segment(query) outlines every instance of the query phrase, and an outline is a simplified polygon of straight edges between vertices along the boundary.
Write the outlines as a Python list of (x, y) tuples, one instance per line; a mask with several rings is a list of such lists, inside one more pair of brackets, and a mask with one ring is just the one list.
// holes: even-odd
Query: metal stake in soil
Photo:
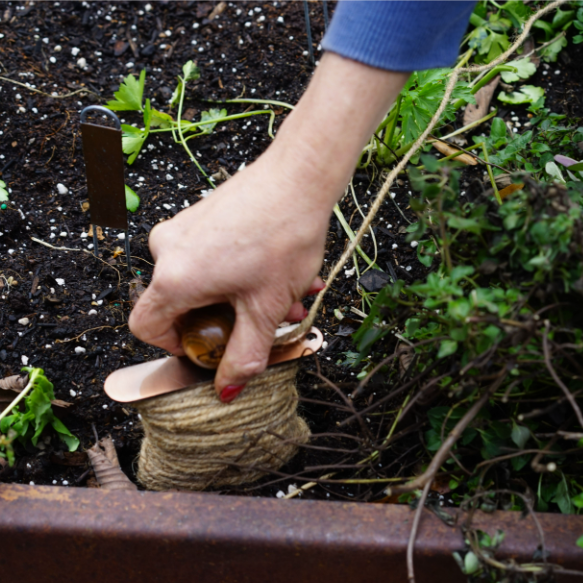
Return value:
[[(125, 192), (121, 127), (120, 120), (112, 111), (102, 106), (94, 106), (84, 107), (80, 118), (90, 207), (94, 252), (98, 255), (97, 225), (124, 230), (125, 234), (125, 249), (128, 269), (131, 273), (131, 263)], [(89, 112), (104, 114), (114, 122), (115, 128), (85, 122)]]

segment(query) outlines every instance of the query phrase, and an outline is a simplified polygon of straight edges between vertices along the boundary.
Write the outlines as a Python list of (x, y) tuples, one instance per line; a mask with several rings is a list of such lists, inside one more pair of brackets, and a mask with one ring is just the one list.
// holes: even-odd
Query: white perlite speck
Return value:
[(82, 354), (86, 352), (86, 350), (84, 347), (78, 346), (74, 348), (74, 350), (76, 354)]
[(26, 355), (21, 355), (21, 363), (26, 366), (27, 366), (29, 361), (29, 357), (25, 356)]
[(56, 189), (57, 187), (57, 190), (60, 195), (64, 195), (68, 194), (69, 190), (66, 186), (61, 183), (58, 183)]
[(18, 320), (18, 323), (25, 326), (29, 324), (29, 319), (25, 317)]
[(64, 286), (65, 284), (65, 280), (61, 278), (55, 278), (56, 283), (60, 286)]
[(80, 50), (78, 47), (74, 47), (71, 49), (71, 53), (73, 57), (75, 57), (79, 54)]

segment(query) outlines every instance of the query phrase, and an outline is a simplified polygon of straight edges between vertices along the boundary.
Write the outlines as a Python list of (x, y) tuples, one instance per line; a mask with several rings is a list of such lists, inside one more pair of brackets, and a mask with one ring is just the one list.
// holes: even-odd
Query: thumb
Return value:
[(229, 340), (215, 377), (215, 389), (222, 402), (230, 402), (242, 391), (246, 383), (254, 377), (265, 370), (274, 339), (276, 326), (245, 310), (237, 311), (234, 329)]

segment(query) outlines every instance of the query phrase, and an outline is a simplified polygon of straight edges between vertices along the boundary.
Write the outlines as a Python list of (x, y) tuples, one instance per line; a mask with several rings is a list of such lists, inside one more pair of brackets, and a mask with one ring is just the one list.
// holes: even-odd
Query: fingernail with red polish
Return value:
[(308, 313), (309, 313), (307, 309), (304, 306), (303, 310), (302, 315), (299, 316), (289, 320), (287, 321), (291, 322), (298, 322), (302, 320), (307, 317)]
[(321, 285), (316, 287), (312, 287), (308, 290), (307, 295), (309, 296), (314, 295), (325, 289), (326, 285), (325, 283)]
[(240, 385), (231, 385), (227, 386), (222, 390), (220, 394), (220, 398), (221, 402), (225, 403), (229, 403), (232, 401), (241, 393), (245, 386), (245, 384)]

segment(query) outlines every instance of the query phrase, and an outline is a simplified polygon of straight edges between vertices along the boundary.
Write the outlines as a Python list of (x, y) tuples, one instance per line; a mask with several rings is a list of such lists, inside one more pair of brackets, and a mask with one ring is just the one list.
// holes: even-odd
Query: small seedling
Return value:
[[(178, 106), (176, 121), (171, 114), (153, 109), (148, 98), (143, 103), (143, 97), (146, 74), (143, 69), (138, 80), (131, 74), (126, 77), (115, 94), (116, 99), (108, 102), (106, 107), (115, 111), (139, 111), (143, 117), (143, 128), (138, 128), (128, 124), (122, 124), (122, 148), (124, 153), (128, 155), (128, 165), (134, 163), (151, 133), (171, 132), (175, 142), (181, 144), (194, 164), (211, 185), (215, 186), (192, 153), (187, 142), (196, 137), (212, 133), (218, 123), (260, 115), (269, 115), (268, 135), (273, 138), (273, 125), (275, 114), (272, 109), (258, 110), (239, 114), (229, 115), (226, 109), (213, 108), (201, 112), (200, 121), (192, 122), (182, 119), (182, 113), (187, 83), (200, 79), (200, 70), (193, 61), (188, 61), (182, 68), (182, 76), (178, 76), (178, 82), (170, 101), (170, 108)], [(282, 106), (292, 109), (291, 105), (282, 102), (257, 99), (236, 99), (226, 101), (226, 103), (251, 103)]]
[(5, 181), (0, 180), (0, 202), (5, 202), (9, 200), (8, 192)]
[[(29, 441), (35, 446), (46, 426), (50, 425), (57, 433), (59, 437), (68, 447), (70, 451), (75, 451), (79, 445), (79, 441), (53, 413), (51, 405), (51, 401), (55, 399), (52, 383), (46, 377), (42, 368), (23, 367), (22, 371), (27, 372), (29, 376), (28, 384), (0, 415), (0, 432), (6, 435), (12, 430), (16, 438), (23, 443)], [(4, 443), (4, 455), (8, 456), (9, 462), (11, 455)], [(24, 411), (20, 410), (16, 407), (24, 399)]]

